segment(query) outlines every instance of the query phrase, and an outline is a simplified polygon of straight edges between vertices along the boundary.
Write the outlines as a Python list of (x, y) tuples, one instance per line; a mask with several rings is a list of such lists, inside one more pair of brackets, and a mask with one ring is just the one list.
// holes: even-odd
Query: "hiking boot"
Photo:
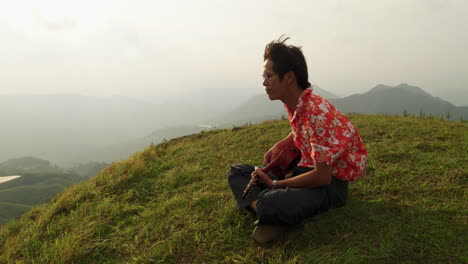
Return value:
[(252, 235), (255, 240), (260, 243), (266, 243), (277, 239), (281, 237), (285, 230), (284, 227), (276, 225), (257, 225), (254, 229)]

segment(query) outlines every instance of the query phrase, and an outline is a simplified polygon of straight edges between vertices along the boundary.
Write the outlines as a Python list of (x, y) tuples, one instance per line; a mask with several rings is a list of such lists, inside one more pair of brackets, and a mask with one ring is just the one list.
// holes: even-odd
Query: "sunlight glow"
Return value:
[(111, 3), (108, 1), (92, 1), (88, 0), (76, 1), (42, 0), (43, 1), (23, 0), (9, 2), (8, 4), (0, 8), (0, 21), (6, 22), (11, 28), (26, 30), (38, 26), (50, 26), (50, 29), (60, 29), (60, 24), (65, 26), (77, 23), (81, 25), (89, 25), (97, 22), (100, 17), (98, 13), (105, 9), (106, 4)]

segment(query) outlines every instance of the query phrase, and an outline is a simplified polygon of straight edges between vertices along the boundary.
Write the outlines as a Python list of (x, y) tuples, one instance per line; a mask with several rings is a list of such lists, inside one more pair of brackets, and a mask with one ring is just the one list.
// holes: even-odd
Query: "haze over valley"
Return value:
[[(258, 123), (266, 120), (283, 118), (287, 115), (281, 101), (270, 101), (265, 94), (254, 96), (243, 102), (232, 102), (237, 107), (215, 104), (199, 107), (186, 104), (169, 103), (158, 105), (143, 101), (133, 100), (122, 97), (94, 97), (75, 95), (32, 95), (0, 96), (0, 122), (4, 127), (0, 132), (0, 161), (27, 156), (32, 156), (47, 160), (62, 167), (71, 167), (79, 163), (96, 162), (114, 162), (125, 158), (135, 152), (143, 149), (151, 144), (157, 144), (161, 141), (216, 128), (230, 128), (250, 123)], [(457, 107), (448, 102), (432, 96), (420, 88), (404, 84), (394, 87), (379, 85), (365, 93), (341, 98), (315, 85), (314, 91), (329, 99), (336, 107), (346, 113), (395, 114), (431, 115), (457, 121), (468, 118), (468, 107)]]

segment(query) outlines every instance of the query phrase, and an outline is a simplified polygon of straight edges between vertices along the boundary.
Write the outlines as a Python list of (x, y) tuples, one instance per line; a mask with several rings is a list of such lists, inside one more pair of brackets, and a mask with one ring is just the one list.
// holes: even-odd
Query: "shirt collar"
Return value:
[(288, 115), (290, 122), (294, 122), (297, 117), (305, 108), (306, 104), (305, 103), (303, 103), (307, 101), (307, 97), (313, 92), (313, 88), (311, 86), (303, 91), (296, 104), (296, 108), (295, 108), (294, 112), (291, 112), (289, 108), (288, 108), (286, 104), (284, 105), (288, 113)]

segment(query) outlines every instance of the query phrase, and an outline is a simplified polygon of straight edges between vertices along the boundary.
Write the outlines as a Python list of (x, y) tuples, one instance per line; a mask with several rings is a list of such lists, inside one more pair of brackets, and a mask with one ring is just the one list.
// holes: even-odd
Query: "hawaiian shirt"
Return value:
[(320, 96), (312, 93), (312, 88), (307, 88), (301, 95), (293, 112), (285, 105), (292, 130), (293, 138), (295, 146), (301, 150), (301, 159), (298, 165), (302, 167), (315, 167), (316, 163), (324, 162), (328, 165), (332, 165), (332, 172), (335, 177), (342, 180), (353, 181), (363, 176), (365, 173), (367, 162), (367, 151), (359, 134), (354, 125), (338, 110), (327, 100)]

